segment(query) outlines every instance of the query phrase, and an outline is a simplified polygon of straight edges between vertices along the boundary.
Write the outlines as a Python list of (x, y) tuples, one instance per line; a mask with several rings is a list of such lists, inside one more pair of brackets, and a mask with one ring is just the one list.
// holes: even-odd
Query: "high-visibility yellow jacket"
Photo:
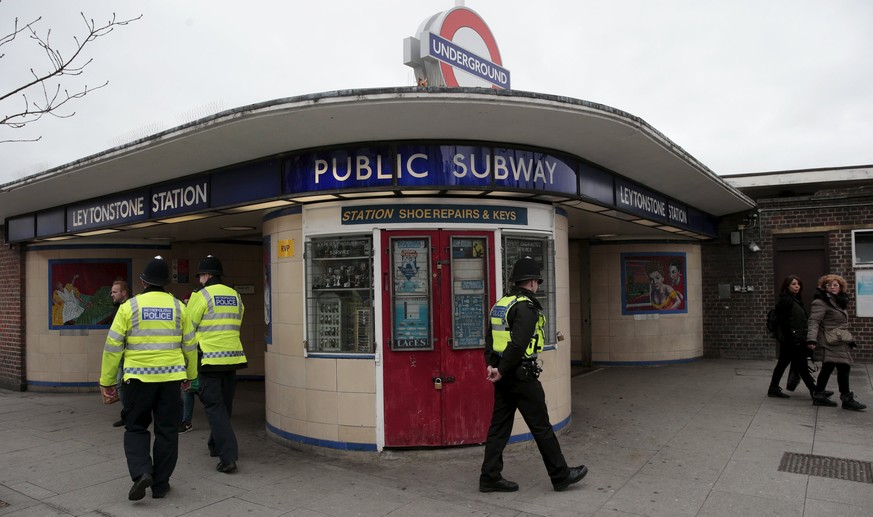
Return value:
[(187, 310), (196, 333), (201, 355), (200, 360), (206, 372), (209, 366), (226, 366), (243, 364), (247, 362), (240, 336), (240, 329), (244, 313), (244, 306), (239, 294), (231, 287), (218, 283), (207, 285), (192, 295), (188, 303)]
[(149, 288), (143, 293), (132, 298), (121, 304), (113, 321), (104, 346), (100, 382), (101, 386), (115, 386), (120, 361), (124, 359), (123, 380), (136, 379), (145, 382), (183, 381), (197, 379), (197, 352), (194, 329), (181, 302), (171, 294), (159, 289)]
[[(520, 302), (534, 303), (528, 296), (517, 294), (510, 294), (503, 297), (495, 303), (490, 312), (490, 322), (492, 338), (492, 350), (500, 354), (504, 352), (511, 340), (511, 330), (507, 320), (507, 316), (514, 305)], [(545, 343), (544, 329), (546, 318), (541, 312), (537, 311), (538, 315), (535, 331), (524, 352), (523, 358), (528, 359), (542, 351)]]

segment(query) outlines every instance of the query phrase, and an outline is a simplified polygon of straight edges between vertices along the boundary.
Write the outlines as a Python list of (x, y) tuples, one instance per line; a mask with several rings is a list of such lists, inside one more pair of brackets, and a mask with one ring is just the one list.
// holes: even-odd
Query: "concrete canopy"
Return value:
[[(326, 146), (390, 140), (469, 140), (541, 147), (580, 157), (707, 213), (720, 216), (753, 208), (755, 203), (641, 119), (610, 107), (580, 100), (528, 92), (465, 88), (456, 89), (406, 87), (336, 91), (275, 100), (229, 110), (0, 186), (0, 219), (30, 213), (262, 158)], [(223, 215), (190, 223), (159, 226), (113, 234), (113, 238), (142, 238), (159, 234), (178, 240), (229, 238), (221, 226), (254, 225), (259, 233), (262, 211), (243, 214)], [(571, 221), (571, 238), (590, 238), (600, 234), (614, 234), (622, 238), (667, 238), (673, 235), (656, 229), (567, 207)]]

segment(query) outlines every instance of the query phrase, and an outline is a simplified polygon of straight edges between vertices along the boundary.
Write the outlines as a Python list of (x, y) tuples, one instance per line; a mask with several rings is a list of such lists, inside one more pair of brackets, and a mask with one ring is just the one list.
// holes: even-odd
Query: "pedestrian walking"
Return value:
[[(141, 500), (150, 486), (153, 498), (164, 498), (170, 489), (169, 480), (175, 468), (178, 455), (178, 425), (181, 414), (180, 387), (188, 387), (188, 381), (197, 377), (197, 362), (195, 332), (180, 301), (163, 289), (170, 279), (169, 265), (158, 255), (147, 263), (140, 278), (145, 292), (128, 300), (120, 306), (109, 331), (103, 352), (100, 385), (104, 398), (115, 396), (117, 391), (116, 380), (120, 362), (124, 360), (123, 377), (125, 395), (122, 402), (126, 412), (123, 444), (129, 472), (134, 484), (127, 495), (130, 500)], [(155, 437), (153, 446), (149, 429), (153, 423)]]
[(199, 262), (198, 276), (203, 288), (192, 294), (188, 304), (188, 312), (197, 335), (200, 358), (200, 398), (210, 426), (210, 436), (207, 443), (211, 456), (220, 458), (216, 468), (220, 472), (229, 473), (236, 470), (239, 453), (237, 440), (231, 422), (236, 382), (236, 371), (247, 367), (247, 361), (240, 338), (240, 328), (244, 313), (244, 306), (238, 292), (222, 283), (223, 267), (218, 258), (210, 255)]
[[(110, 295), (114, 305), (114, 309), (111, 315), (107, 317), (107, 323), (111, 324), (122, 303), (128, 300), (129, 296), (129, 286), (127, 282), (123, 280), (115, 280), (112, 285)], [(119, 365), (117, 377), (117, 395), (119, 400), (123, 399), (123, 360)], [(126, 414), (123, 401), (119, 419), (113, 423), (113, 427), (123, 427)]]
[[(779, 385), (786, 368), (791, 365), (792, 370), (796, 372), (809, 391), (811, 398), (816, 390), (815, 381), (810, 374), (807, 364), (808, 353), (815, 350), (815, 344), (807, 344), (806, 339), (808, 316), (801, 297), (803, 287), (800, 278), (794, 275), (788, 275), (782, 282), (780, 290), (780, 296), (775, 308), (776, 320), (777, 324), (775, 337), (779, 343), (779, 355), (777, 363), (772, 375), (768, 392), (768, 397), (785, 398), (791, 397), (784, 393)], [(827, 397), (834, 394), (830, 391)]]
[(831, 274), (820, 277), (818, 287), (813, 299), (808, 325), (807, 342), (823, 348), (822, 366), (817, 379), (816, 390), (813, 396), (813, 405), (837, 407), (836, 402), (829, 399), (824, 392), (831, 374), (836, 368), (839, 391), (843, 409), (859, 411), (866, 409), (866, 405), (856, 401), (849, 385), (850, 373), (853, 360), (851, 351), (857, 346), (853, 336), (849, 329), (847, 308), (849, 301), (846, 279), (838, 275)]
[(587, 466), (568, 467), (549, 419), (543, 387), (538, 379), (540, 371), (537, 361), (537, 354), (542, 351), (545, 341), (545, 318), (542, 314), (542, 307), (535, 294), (543, 280), (539, 266), (530, 256), (516, 260), (511, 273), (512, 288), (491, 308), (485, 350), (486, 378), (494, 384), (494, 405), (491, 424), (488, 433), (479, 483), (479, 492), (513, 492), (518, 490), (519, 485), (502, 477), (504, 449), (510, 437), (516, 409), (520, 411), (536, 442), (554, 489), (560, 491), (584, 478), (588, 471)]

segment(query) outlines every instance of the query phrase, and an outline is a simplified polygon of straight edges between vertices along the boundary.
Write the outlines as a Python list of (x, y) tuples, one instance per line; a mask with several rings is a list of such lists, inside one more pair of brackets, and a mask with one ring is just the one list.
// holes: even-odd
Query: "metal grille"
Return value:
[(785, 472), (873, 484), (873, 465), (869, 462), (832, 457), (785, 452), (780, 463), (778, 470)]

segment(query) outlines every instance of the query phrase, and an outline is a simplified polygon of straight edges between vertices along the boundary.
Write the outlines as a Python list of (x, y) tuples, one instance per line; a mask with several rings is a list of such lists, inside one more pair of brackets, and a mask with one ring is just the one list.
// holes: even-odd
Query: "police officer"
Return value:
[[(141, 500), (145, 495), (145, 490), (151, 486), (152, 498), (163, 498), (170, 489), (169, 480), (177, 462), (178, 452), (178, 423), (181, 417), (180, 388), (189, 386), (189, 381), (197, 377), (197, 361), (195, 333), (181, 302), (162, 288), (169, 283), (169, 265), (159, 255), (149, 261), (140, 277), (144, 292), (122, 303), (112, 323), (104, 348), (100, 381), (101, 391), (104, 397), (113, 396), (117, 390), (116, 375), (123, 358), (124, 405), (125, 419), (124, 449), (130, 475), (134, 483), (128, 494), (129, 500)], [(149, 429), (153, 421), (155, 437), (153, 451)]]
[(223, 267), (218, 258), (210, 255), (200, 261), (197, 275), (203, 288), (191, 295), (187, 310), (197, 334), (200, 352), (200, 398), (209, 422), (211, 431), (208, 443), (210, 455), (220, 458), (216, 468), (219, 472), (230, 473), (237, 469), (238, 443), (230, 421), (235, 393), (236, 371), (247, 367), (247, 361), (240, 338), (240, 329), (245, 309), (239, 294), (232, 288), (222, 283)]
[(487, 377), (494, 385), (494, 405), (479, 482), (479, 492), (513, 492), (518, 490), (519, 484), (502, 478), (503, 462), (503, 451), (510, 437), (516, 408), (520, 411), (535, 440), (555, 490), (562, 490), (584, 478), (588, 470), (584, 465), (572, 468), (568, 467), (549, 419), (544, 392), (538, 377), (540, 370), (535, 359), (545, 344), (545, 318), (541, 313), (542, 307), (534, 294), (543, 281), (538, 264), (531, 257), (523, 257), (514, 264), (511, 274), (512, 287), (492, 308), (490, 314), (490, 332), (486, 333), (485, 353)]

